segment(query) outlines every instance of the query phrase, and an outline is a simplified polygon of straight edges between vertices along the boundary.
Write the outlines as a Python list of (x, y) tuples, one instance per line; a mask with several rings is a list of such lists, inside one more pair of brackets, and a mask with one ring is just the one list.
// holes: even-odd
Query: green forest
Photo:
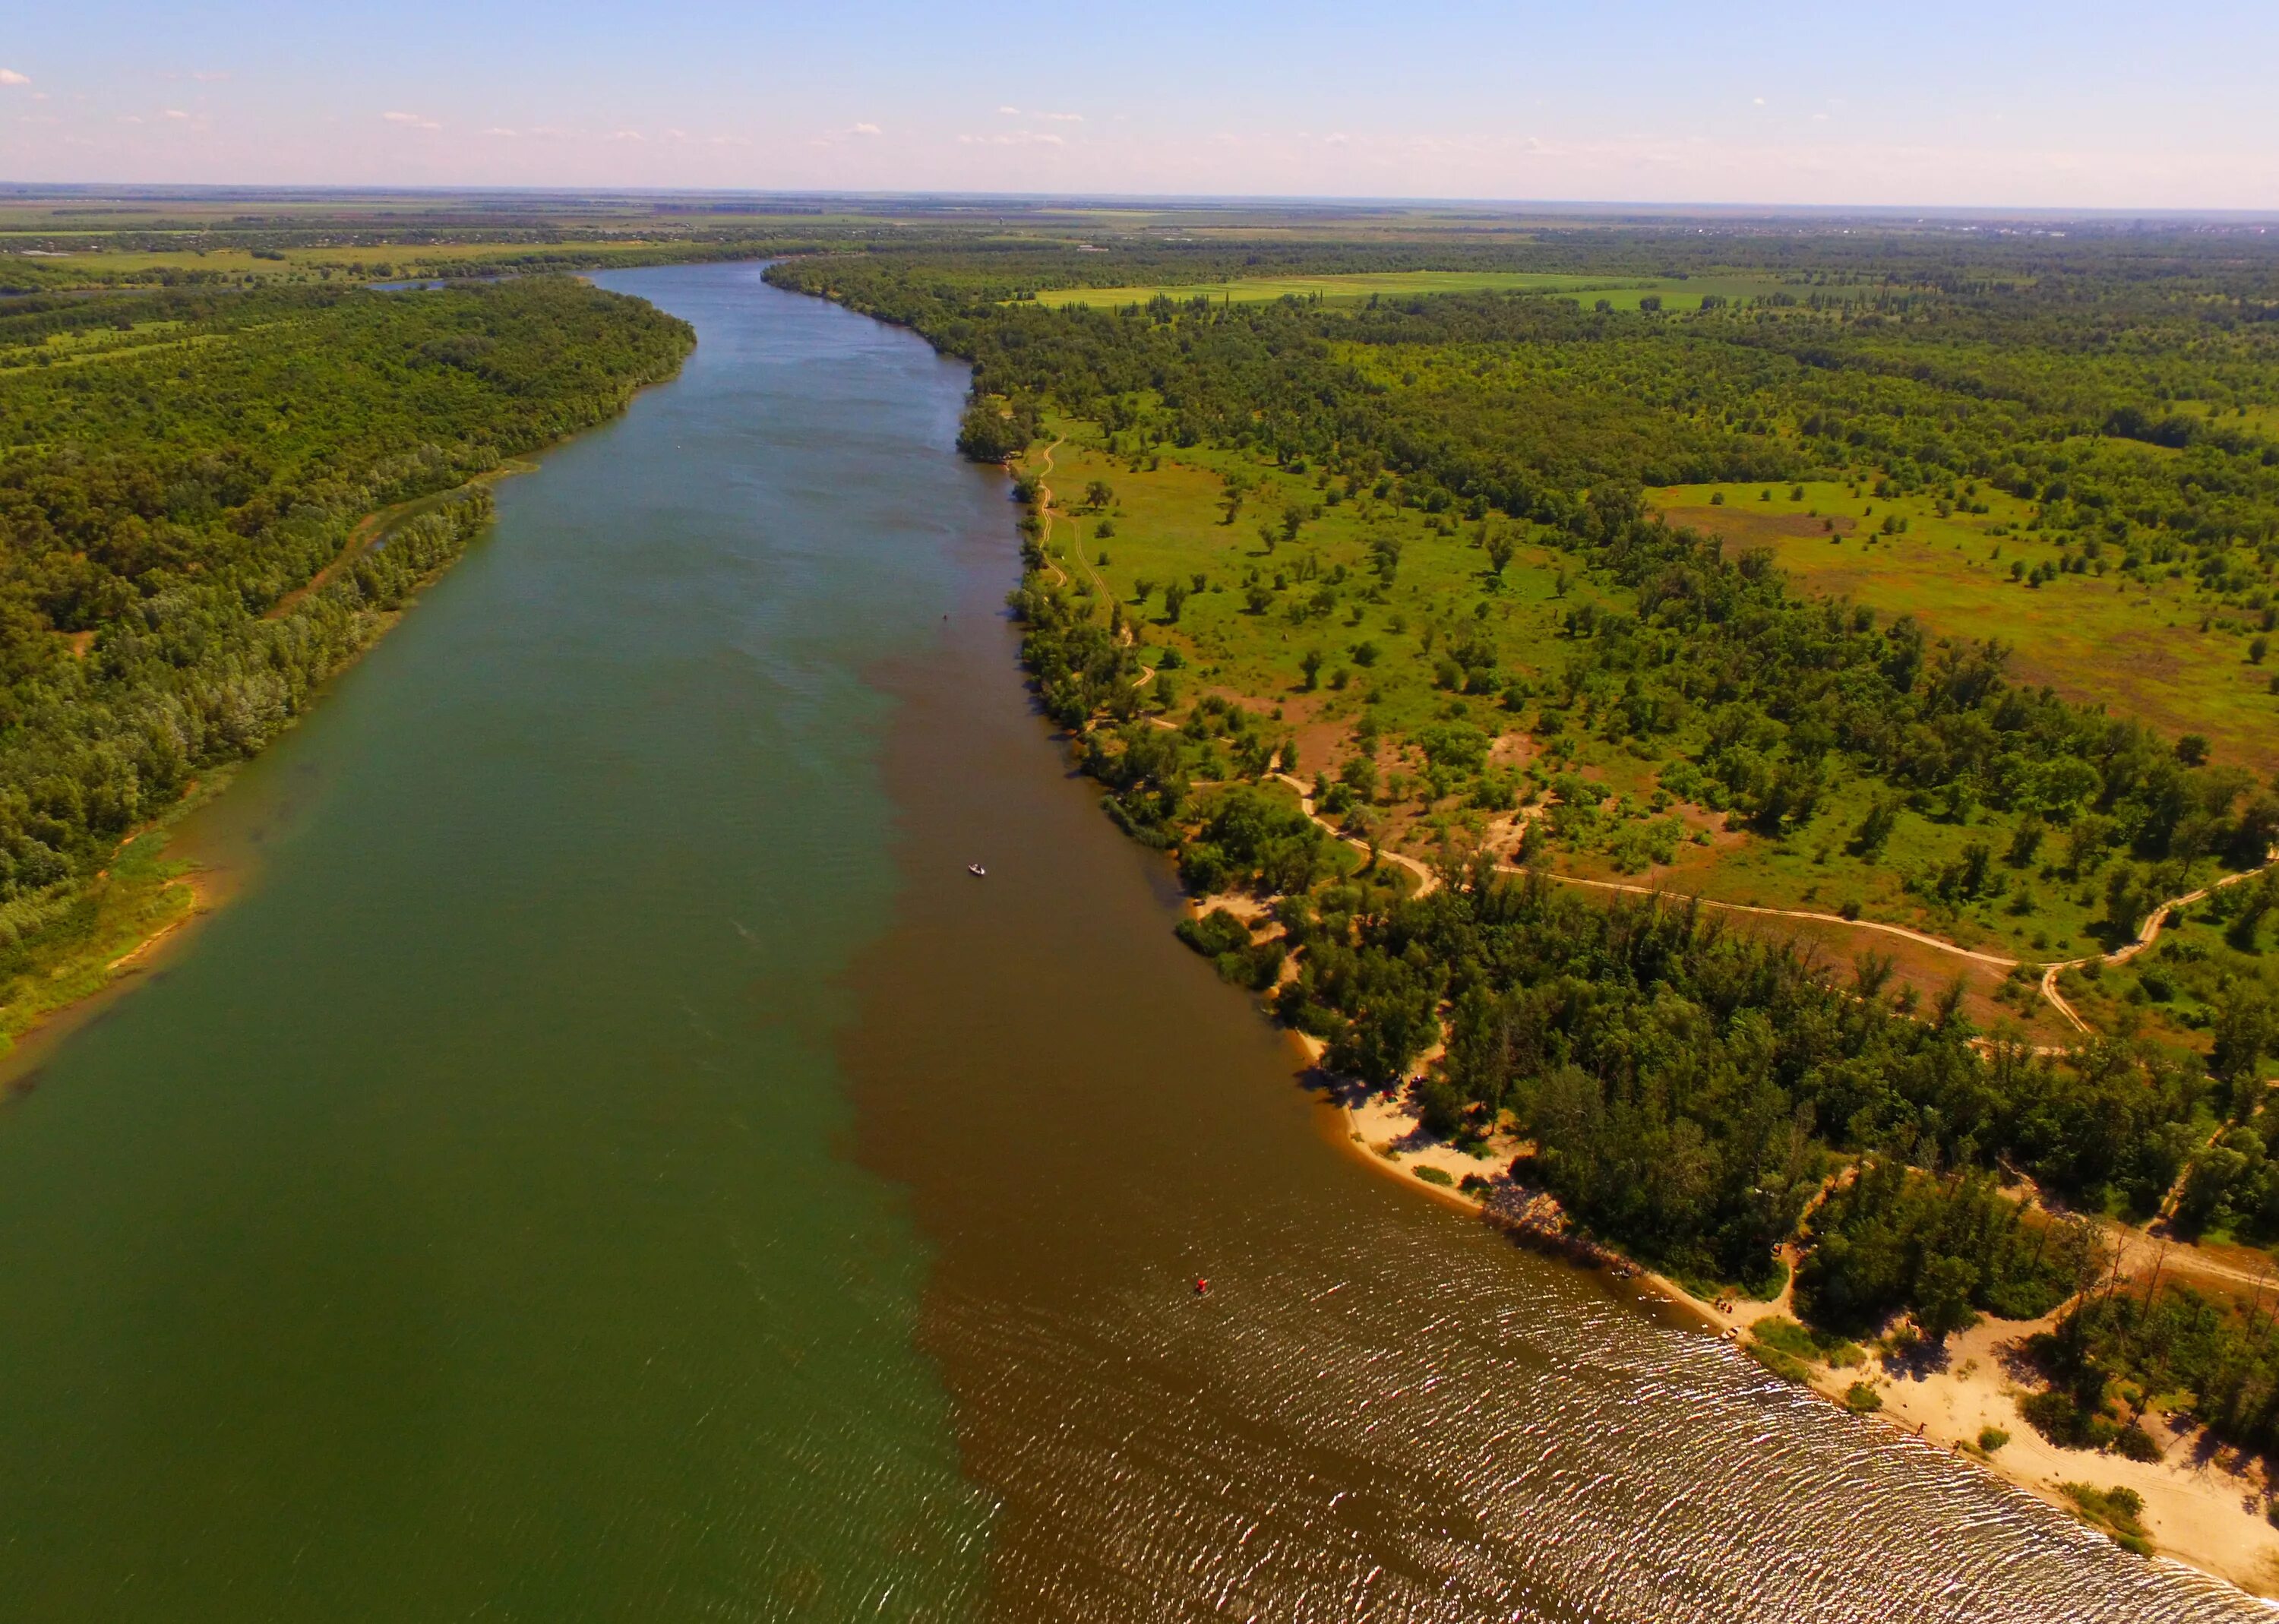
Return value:
[(0, 306), (0, 975), (16, 982), (92, 930), (102, 899), (93, 883), (125, 836), (173, 807), (196, 776), (255, 754), (306, 706), (321, 682), (371, 640), (411, 592), (461, 552), (489, 516), (489, 494), (478, 483), (515, 457), (615, 414), (639, 387), (671, 376), (694, 342), (689, 328), (645, 304), (563, 279), (538, 278), (442, 291), (288, 290), (20, 300)]
[[(2214, 892), (2129, 969), (2102, 965), (2168, 897), (2267, 865), (2279, 835), (2279, 678), (2267, 660), (2279, 618), (2279, 255), (2254, 239), (2082, 234), (2074, 241), (1698, 237), (1638, 232), (1552, 240), (1501, 262), (1537, 269), (1772, 272), (1782, 291), (1680, 310), (1530, 292), (1247, 303), (1159, 295), (1124, 309), (1047, 308), (1039, 290), (1478, 262), (1483, 254), (1315, 245), (1049, 255), (1019, 244), (833, 253), (780, 262), (770, 277), (913, 328), (976, 366), (964, 449), (1024, 468), (1027, 572), (1014, 601), (1040, 696), (1127, 831), (1174, 854), (1196, 895), (1248, 890), (1269, 906), (1255, 925), (1223, 909), (1181, 927), (1187, 941), (1327, 1046), (1327, 1065), (1378, 1087), (1411, 1086), (1427, 1127), (1462, 1144), (1502, 1131), (1525, 1145), (1516, 1177), (1555, 1194), (1578, 1228), (1683, 1279), (1776, 1290), (1782, 1243), (1802, 1238), (1797, 1305), (1827, 1333), (1858, 1334), (1902, 1311), (1929, 1335), (2050, 1311), (2097, 1274), (2100, 1246), (2019, 1189), (2068, 1209), (2265, 1245), (2279, 1237), (2267, 1092), (2279, 1023), (2270, 877)], [(2165, 669), (2114, 659), (2030, 681), (2003, 640), (1869, 606), (1806, 586), (1758, 548), (1669, 520), (1647, 491), (1710, 486), (1709, 506), (1833, 492), (1846, 506), (1799, 517), (1853, 555), (1901, 557), (1925, 531), (1972, 563), (1988, 605), (2091, 588), (2204, 642), (2218, 686), (2187, 701), (2227, 745), (2149, 723), (2133, 701)], [(1869, 945), (1849, 955), (1752, 931), (1674, 897), (1614, 900), (1547, 883), (1554, 862), (1654, 870), (1712, 841), (1738, 873), (1753, 853), (1792, 854), (1812, 889), (1897, 873), (1903, 923), (2019, 954), (1994, 999), (2027, 1000), (2041, 962), (2083, 958), (2064, 977), (2099, 1029), (2055, 1044), (1970, 1015), (1963, 978), (1925, 994)], [(1217, 493), (1218, 554), (1147, 533), (1177, 479)], [(2074, 1316), (2066, 1368), (2119, 1375), (2128, 1360), (2103, 1320)], [(2210, 1410), (2221, 1432), (2265, 1438), (2270, 1389), (2233, 1360), (2243, 1397)], [(1398, 839), (1439, 862), (1443, 884), (1421, 897), (1377, 853)], [(1094, 479), (1044, 509), (1038, 443)], [(1366, 862), (1298, 808), (1287, 776), (1368, 850)], [(1478, 839), (1500, 819), (1518, 834), (1503, 863)]]

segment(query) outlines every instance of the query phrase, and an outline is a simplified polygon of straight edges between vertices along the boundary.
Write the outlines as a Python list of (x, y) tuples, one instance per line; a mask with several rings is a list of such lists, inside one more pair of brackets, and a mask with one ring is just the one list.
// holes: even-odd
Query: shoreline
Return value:
[[(11, 1030), (5, 1016), (14, 1003), (0, 1004), (0, 1099), (19, 1090), (66, 1037), (88, 1024), (196, 934), (194, 927), (236, 895), (242, 883), (223, 885), (224, 868), (188, 858), (184, 867), (163, 877), (154, 894), (163, 898), (180, 888), (188, 894), (171, 906), (179, 913), (134, 937), (83, 943), (27, 971), (22, 979), (75, 980), (96, 977), (86, 989), (34, 1009), (21, 1026)], [(633, 387), (614, 412), (594, 424), (513, 455), (449, 487), (376, 509), (352, 524), (340, 551), (307, 582), (282, 595), (261, 618), (283, 618), (387, 536), (394, 523), (445, 502), (516, 476), (540, 472), (544, 454), (619, 420), (642, 394), (677, 379), (691, 346), (669, 374)], [(398, 608), (379, 611), (375, 632), (318, 682), (308, 704), (255, 755), (223, 764), (196, 778), (174, 804), (122, 840), (81, 895), (102, 885), (130, 847), (175, 825), (218, 799), (240, 770), (260, 759), (322, 701), (326, 689), (358, 664), (486, 534), (489, 525), (418, 584)]]
[[(78, 895), (96, 895), (127, 863), (153, 865), (142, 881), (145, 905), (157, 908), (146, 928), (131, 936), (96, 931), (26, 973), (19, 984), (37, 984), (37, 978), (86, 985), (50, 1004), (35, 1004), (20, 1027), (6, 1020), (19, 999), (0, 1006), (0, 1099), (23, 1090), (61, 1043), (95, 1021), (182, 949), (206, 919), (238, 895), (247, 880), (245, 868), (167, 854), (184, 833), (181, 824), (219, 802), (241, 770), (264, 756), (322, 701), (326, 691), (394, 631), (423, 594), (465, 555), (464, 548), (418, 585), (414, 594), (396, 609), (379, 611), (373, 634), (325, 675), (305, 706), (255, 755), (222, 764), (195, 778), (174, 804), (124, 838)], [(355, 522), (341, 551), (306, 584), (283, 595), (263, 618), (282, 618), (387, 536), (394, 524), (450, 498), (539, 468), (538, 463), (514, 456), (449, 488), (375, 510)]]
[[(2173, 1441), (2161, 1460), (2142, 1463), (2106, 1452), (2063, 1449), (2046, 1442), (2017, 1411), (2015, 1399), (2028, 1391), (2017, 1352), (2026, 1337), (2054, 1322), (2054, 1313), (2033, 1322), (1991, 1319), (1950, 1337), (1943, 1359), (1911, 1364), (1869, 1352), (1865, 1365), (1839, 1369), (1814, 1360), (1805, 1387), (1840, 1409), (1853, 1381), (1867, 1381), (1883, 1402), (1880, 1411), (1853, 1417), (1883, 1444), (1911, 1439), (1939, 1449), (2093, 1528), (2060, 1487), (2068, 1482), (2130, 1489), (2144, 1498), (2142, 1521), (2153, 1540), (2154, 1556), (2221, 1581), (2279, 1613), (2279, 1528), (2258, 1510), (2267, 1487), (2255, 1461), (2191, 1435)], [(1392, 1093), (1367, 1091), (1322, 1070), (1323, 1041), (1291, 1030), (1287, 1035), (1304, 1064), (1300, 1079), (1326, 1108), (1324, 1132), (1377, 1173), (1503, 1231), (1515, 1241), (1631, 1292), (1747, 1357), (1748, 1329), (1761, 1320), (1791, 1313), (1792, 1279), (1772, 1300), (1706, 1301), (1678, 1283), (1597, 1242), (1569, 1239), (1554, 1227), (1500, 1216), (1495, 1194), (1524, 1200), (1527, 1192), (1507, 1172), (1513, 1147), (1500, 1142), (1483, 1159), (1423, 1134), (1418, 1117)], [(1982, 1428), (2008, 1431), (2009, 1442), (1989, 1452), (1975, 1444)], [(1446, 1186), (1417, 1176), (1417, 1168), (1433, 1168), (1451, 1178)], [(1485, 1191), (1458, 1187), (1465, 1173), (1487, 1182)]]

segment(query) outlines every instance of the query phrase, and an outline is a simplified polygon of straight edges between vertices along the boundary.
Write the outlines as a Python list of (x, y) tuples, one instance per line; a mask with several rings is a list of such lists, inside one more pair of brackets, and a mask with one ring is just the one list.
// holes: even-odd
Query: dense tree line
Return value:
[[(647, 305), (565, 280), (539, 279), (480, 288), (409, 294), (272, 292), (26, 304), (0, 314), (0, 944), (18, 964), (27, 939), (67, 914), (78, 885), (130, 828), (169, 807), (198, 770), (256, 752), (417, 584), (461, 550), (490, 511), (482, 492), (411, 517), (324, 589), (291, 599), (342, 552), (355, 524), (375, 509), (449, 492), (513, 456), (614, 414), (635, 387), (671, 374), (694, 341), (687, 326)], [(58, 333), (83, 339), (110, 333), (119, 347), (65, 349), (56, 364), (31, 364)]]
[[(1869, 1157), (1869, 1170), (1830, 1196), (1809, 1228), (1837, 1243), (1801, 1284), (1828, 1321), (1849, 1327), (1881, 1310), (1953, 1301), (1998, 1313), (2041, 1312), (2060, 1298), (2071, 1254), (2019, 1226), (2016, 1205), (1991, 1198), (1982, 1176), (2008, 1159), (2077, 1203), (2160, 1197), (2191, 1148), (2160, 1131), (2187, 1122), (2207, 1097), (2205, 1078), (2118, 1046), (2055, 1058), (1982, 1039), (1950, 998), (1919, 1018), (1896, 1008), (1873, 961), (1838, 977), (1792, 947), (1729, 930), (1695, 908), (1647, 900), (1603, 903), (1534, 876), (1500, 877), (1478, 865), (1456, 885), (1355, 916), (1289, 900), (1278, 910), (1300, 966), (1275, 999), (1283, 1018), (1331, 1042), (1331, 1063), (1382, 1085), (1403, 1076), (1445, 1031), (1446, 1057), (1417, 1085), (1430, 1126), (1462, 1135), (1508, 1115), (1537, 1145), (1530, 1172), (1594, 1231), (1654, 1260), (1711, 1279), (1761, 1280), (1826, 1177), (1852, 1156)], [(1952, 1168), (1963, 1176), (1943, 1182), (1907, 1173), (1909, 1165)]]

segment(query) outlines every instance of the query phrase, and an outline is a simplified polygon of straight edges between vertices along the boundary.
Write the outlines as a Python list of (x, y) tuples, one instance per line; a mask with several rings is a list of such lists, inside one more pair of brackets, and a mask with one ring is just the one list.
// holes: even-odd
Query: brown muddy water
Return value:
[(1362, 1163), (1335, 1111), (1306, 1091), (1295, 1047), (1171, 935), (1179, 900), (1168, 863), (1116, 832), (1023, 692), (1002, 594), (1014, 580), (1011, 536), (997, 527), (959, 540), (961, 598), (939, 644), (878, 674), (900, 704), (886, 756), (902, 882), (894, 929), (856, 961), (860, 1008), (840, 1046), (857, 1107), (857, 1159), (911, 1191), (912, 1214), (935, 1250), (918, 1336), (948, 1386), (964, 1470), (994, 1500), (986, 1613), (1001, 1620), (2129, 1620), (2268, 1617), (2236, 1591), (2172, 1563), (2146, 1563), (1944, 1453), (1860, 1422), (1775, 1379), (1674, 1310), (1512, 1243)]

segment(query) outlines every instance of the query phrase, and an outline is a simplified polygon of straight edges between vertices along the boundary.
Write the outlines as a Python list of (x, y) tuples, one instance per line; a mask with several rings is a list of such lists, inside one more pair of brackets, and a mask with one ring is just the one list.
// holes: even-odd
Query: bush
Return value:
[(1878, 1412), (1884, 1406), (1880, 1396), (1872, 1386), (1864, 1382), (1854, 1382), (1846, 1390), (1843, 1400), (1845, 1408), (1855, 1414), (1867, 1414)]
[(2017, 1402), (2020, 1413), (2048, 1441), (2061, 1447), (2083, 1449), (2103, 1448), (2114, 1443), (2120, 1430), (2113, 1422), (2066, 1391), (2053, 1390), (2033, 1394)]
[(1817, 1358), (1819, 1351), (1813, 1335), (1799, 1323), (1784, 1316), (1775, 1315), (1758, 1321), (1752, 1328), (1752, 1335), (1757, 1341), (1797, 1359)]
[(2116, 1543), (2139, 1555), (2151, 1556), (2153, 1545), (2141, 1521), (2144, 1503), (2137, 1492), (2120, 1486), (2100, 1490), (2084, 1483), (2068, 1482), (2059, 1486), (2087, 1521), (2104, 1528)]
[(1800, 1360), (1781, 1348), (1753, 1340), (1745, 1345), (1744, 1351), (1771, 1373), (1794, 1383), (1804, 1384), (1809, 1381), (1809, 1369)]
[(1453, 1187), (1455, 1182), (1450, 1175), (1439, 1168), (1430, 1165), (1417, 1165), (1412, 1170), (1418, 1179), (1428, 1184), (1442, 1187)]
[(1239, 952), (1252, 946), (1251, 929), (1230, 909), (1216, 908), (1200, 918), (1181, 920), (1175, 928), (1176, 936), (1193, 949), (1209, 958)]
[(1976, 1440), (1978, 1449), (1983, 1452), (1990, 1455), (2000, 1450), (2010, 1441), (2011, 1435), (2003, 1429), (1990, 1425), (1981, 1429)]
[(2161, 1459), (2163, 1452), (2157, 1442), (2139, 1425), (2133, 1422), (2121, 1428), (2114, 1437), (2112, 1445), (2114, 1451), (2128, 1459), (2142, 1462), (2152, 1462)]

